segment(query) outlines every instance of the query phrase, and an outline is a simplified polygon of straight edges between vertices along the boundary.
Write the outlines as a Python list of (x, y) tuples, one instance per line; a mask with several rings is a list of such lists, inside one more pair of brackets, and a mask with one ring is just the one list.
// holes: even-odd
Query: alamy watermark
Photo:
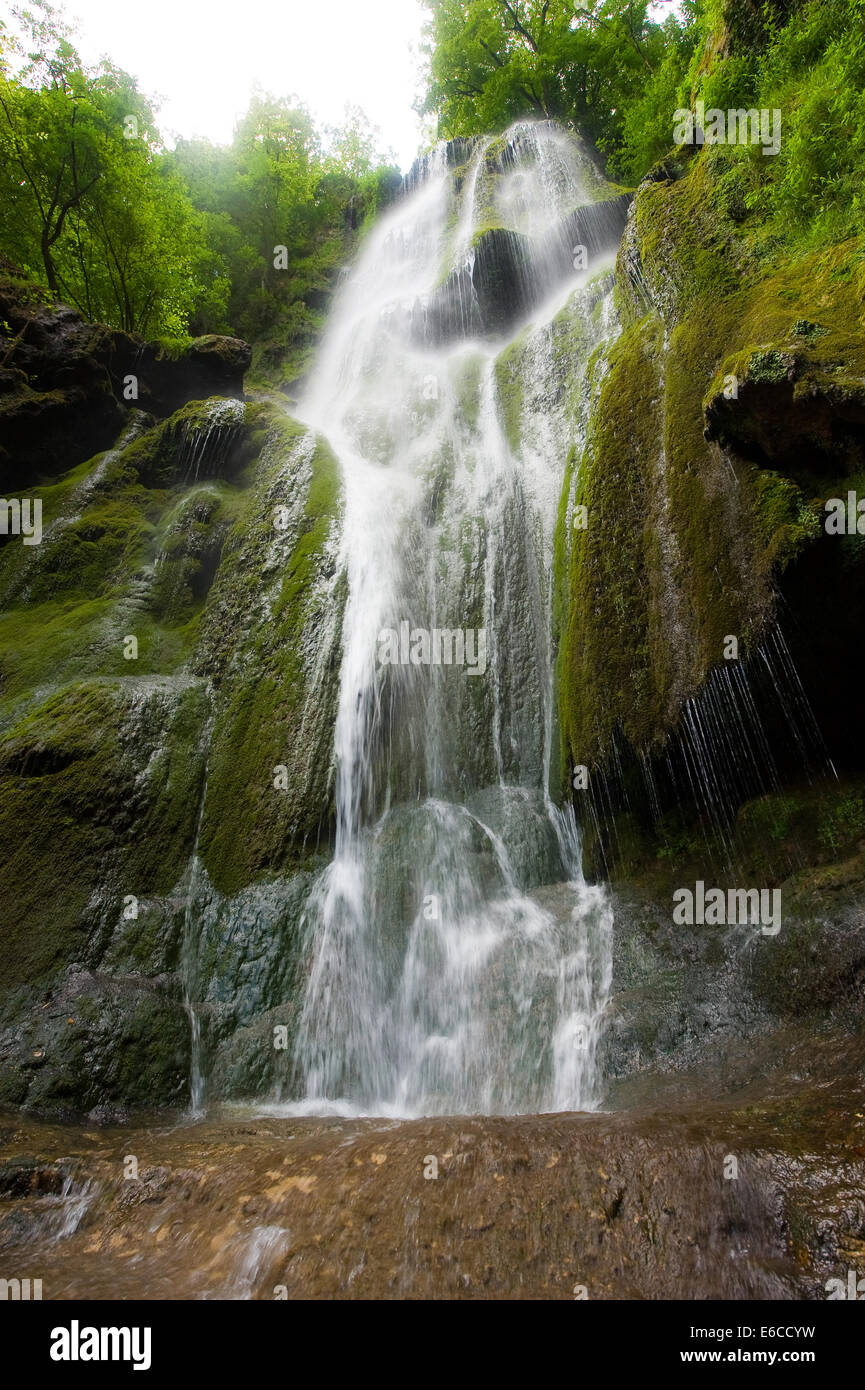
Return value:
[(0, 535), (10, 535), (21, 536), (24, 545), (38, 545), (42, 538), (42, 499), (26, 499), (20, 500), (14, 499), (0, 499)]
[(11, 1278), (13, 1279), (0, 1278), (0, 1301), (41, 1301), (43, 1282), (41, 1278), (29, 1279)]
[(146, 1327), (109, 1327), (81, 1326), (78, 1320), (73, 1319), (69, 1327), (57, 1326), (51, 1332), (50, 1358), (54, 1361), (118, 1361), (131, 1362), (133, 1371), (148, 1370), (151, 1365), (152, 1328)]
[(846, 1282), (839, 1278), (830, 1278), (824, 1285), (829, 1301), (865, 1301), (865, 1278), (861, 1278), (856, 1270), (848, 1268)]
[(851, 490), (847, 494), (846, 500), (839, 498), (829, 498), (824, 505), (824, 509), (827, 514), (824, 525), (826, 533), (832, 535), (865, 535), (865, 498), (859, 499), (856, 492)]
[(718, 108), (705, 109), (705, 102), (697, 100), (694, 113), (681, 107), (674, 112), (673, 138), (676, 145), (730, 144), (761, 145), (763, 156), (777, 155), (781, 147), (781, 111), (777, 109), (736, 108), (725, 111)]
[(399, 629), (387, 628), (381, 630), (378, 636), (378, 661), (381, 666), (393, 665), (464, 666), (468, 676), (484, 675), (487, 669), (487, 630), (443, 629), (412, 629), (408, 620), (400, 622)]
[(673, 892), (673, 922), (677, 925), (761, 925), (762, 935), (775, 936), (781, 929), (781, 889), (736, 889), (706, 888), (703, 881), (697, 881), (694, 889), (680, 888)]

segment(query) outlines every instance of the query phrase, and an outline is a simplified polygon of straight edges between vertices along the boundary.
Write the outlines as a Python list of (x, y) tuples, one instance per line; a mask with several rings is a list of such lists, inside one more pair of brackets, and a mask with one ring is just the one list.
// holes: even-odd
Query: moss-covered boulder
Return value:
[[(220, 1091), (235, 1093), (244, 1078), (281, 1076), (273, 1050), (252, 1054), (241, 1039), (258, 1037), (273, 1012), (291, 1022), (303, 900), (330, 834), (333, 740), (344, 584), (339, 565), (340, 479), (330, 451), (277, 409), (215, 398), (188, 403), (164, 421), (135, 410), (109, 449), (32, 490), (43, 503), (43, 540), (30, 548), (11, 535), (0, 549), (0, 829), (6, 850), (2, 966), (0, 970), (0, 1100), (55, 1114), (121, 1113), (135, 1107), (183, 1103), (189, 1091), (191, 1033), (187, 997), (200, 1003), (203, 1042)], [(242, 941), (234, 937), (239, 919), (250, 922)]]
[[(52, 695), (8, 731), (0, 747), (0, 831), (4, 845), (4, 935), (0, 981), (0, 1094), (20, 1102), (48, 1104), (51, 1098), (78, 1110), (97, 1103), (100, 1086), (82, 1073), (73, 1059), (108, 1042), (111, 1017), (125, 1012), (124, 999), (135, 999), (133, 1013), (153, 1016), (155, 1035), (143, 1039), (149, 1056), (166, 1049), (159, 1093), (163, 1097), (176, 1091), (179, 1060), (170, 1039), (178, 1033), (169, 1018), (177, 1008), (176, 970), (182, 917), (167, 901), (183, 873), (193, 846), (204, 770), (202, 739), (209, 699), (207, 687), (194, 680), (140, 680), (84, 682)], [(102, 1066), (126, 1072), (122, 1094), (112, 1090), (111, 1099), (147, 1101), (131, 1057)], [(116, 933), (125, 943), (112, 968), (104, 965)], [(168, 1036), (160, 1040), (160, 1016), (169, 1017)], [(52, 1006), (58, 998), (66, 1002), (59, 1014)]]

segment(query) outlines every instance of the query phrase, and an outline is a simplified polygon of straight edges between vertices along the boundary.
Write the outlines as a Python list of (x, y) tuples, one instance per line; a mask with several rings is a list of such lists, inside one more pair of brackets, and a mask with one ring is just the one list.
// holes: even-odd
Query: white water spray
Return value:
[[(335, 742), (337, 819), (335, 858), (312, 892), (304, 919), (311, 965), (295, 1051), (303, 1099), (294, 1109), (403, 1115), (591, 1108), (601, 1101), (596, 1052), (611, 977), (611, 913), (603, 890), (584, 884), (574, 812), (556, 807), (549, 790), (555, 718), (550, 605), (553, 534), (568, 452), (581, 428), (581, 382), (590, 353), (609, 330), (608, 288), (575, 269), (561, 254), (580, 218), (611, 257), (621, 224), (592, 199), (593, 175), (572, 139), (554, 126), (519, 124), (501, 142), (475, 142), (457, 179), (443, 147), (424, 162), (405, 197), (374, 229), (341, 294), (300, 415), (327, 438), (341, 462), (346, 502), (342, 559), (349, 585)], [(455, 666), (378, 666), (377, 635), (408, 621), (413, 630), (485, 630), (490, 664), (483, 679)], [(496, 314), (511, 292), (534, 314), (519, 330), (486, 324), (482, 288), (497, 271), (479, 231), (493, 221), (515, 277), (499, 286)]]

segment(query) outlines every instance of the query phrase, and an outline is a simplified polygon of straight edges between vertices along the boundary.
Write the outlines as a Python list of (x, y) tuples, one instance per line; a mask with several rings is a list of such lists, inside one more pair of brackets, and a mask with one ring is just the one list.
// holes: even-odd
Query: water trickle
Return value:
[(206, 403), (203, 416), (190, 420), (182, 419), (175, 428), (174, 457), (177, 476), (187, 485), (198, 482), (204, 464), (206, 477), (218, 476), (230, 453), (244, 419), (244, 403), (233, 399), (216, 398)]
[(186, 896), (181, 944), (181, 971), (184, 1005), (190, 1022), (190, 1119), (201, 1118), (206, 1112), (206, 1073), (203, 1058), (201, 1030), (200, 1000), (202, 995), (200, 961), (200, 906), (198, 902), (199, 889), (202, 879), (202, 869), (198, 851), (206, 801), (208, 765), (213, 725), (209, 720), (202, 736), (202, 747), (207, 751), (192, 854), (187, 871)]
[[(610, 983), (610, 912), (604, 892), (583, 883), (575, 818), (553, 804), (549, 790), (555, 720), (550, 619), (552, 540), (567, 455), (580, 429), (581, 382), (590, 353), (611, 327), (607, 285), (586, 286), (586, 275), (548, 249), (587, 198), (591, 175), (575, 141), (555, 127), (520, 124), (496, 155), (487, 140), (436, 152), (416, 167), (398, 204), (371, 234), (340, 295), (300, 416), (327, 437), (341, 462), (347, 499), (341, 561), (349, 578), (335, 742), (337, 824), (335, 857), (312, 891), (304, 916), (309, 973), (294, 1056), (302, 1095), (292, 1109), (401, 1115), (590, 1108), (601, 1101), (595, 1055)], [(485, 633), (487, 660), (473, 675), (460, 665), (379, 664), (379, 635), (408, 631)], [(515, 387), (508, 338), (491, 339), (478, 304), (479, 271), (494, 277), (496, 256), (520, 274), (497, 288), (534, 315), (510, 344), (520, 356)], [(502, 225), (478, 266), (477, 233), (492, 208)], [(599, 235), (610, 258), (622, 227), (619, 215)], [(458, 181), (451, 172), (458, 159), (468, 165)]]
[[(658, 756), (641, 755), (637, 761), (646, 800), (657, 827), (662, 823), (664, 805), (691, 805), (699, 818), (708, 850), (727, 868), (736, 864), (739, 852), (735, 830), (735, 815), (741, 803), (781, 789), (787, 772), (811, 782), (837, 774), (779, 624), (773, 621), (750, 656), (712, 668), (700, 692), (683, 702), (678, 724)], [(588, 805), (605, 859), (615, 860), (618, 853), (616, 815), (623, 808), (635, 810), (624, 765), (634, 754), (615, 740), (608, 750), (607, 767), (593, 771)]]

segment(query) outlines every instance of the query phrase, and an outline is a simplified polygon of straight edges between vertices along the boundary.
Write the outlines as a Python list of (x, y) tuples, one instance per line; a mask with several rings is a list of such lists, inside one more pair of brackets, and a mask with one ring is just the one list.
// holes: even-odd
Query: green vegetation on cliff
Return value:
[[(859, 198), (847, 183), (849, 160), (865, 173), (856, 138), (828, 143), (801, 218), (786, 212), (787, 191), (803, 173), (805, 129), (798, 138), (804, 93), (835, 81), (844, 110), (859, 73), (861, 35), (842, 53), (841, 34), (851, 40), (860, 5), (840, 0), (827, 6), (798, 6), (786, 26), (769, 16), (746, 60), (736, 51), (737, 26), (702, 53), (695, 79), (706, 105), (780, 104), (789, 120), (777, 163), (752, 147), (714, 145), (670, 155), (642, 183), (619, 256), (618, 283), (623, 332), (613, 351), (579, 472), (575, 500), (590, 507), (590, 529), (574, 535), (570, 563), (570, 615), (560, 670), (564, 763), (604, 763), (619, 732), (637, 749), (658, 748), (675, 724), (682, 699), (700, 689), (710, 668), (722, 662), (726, 636), (735, 635), (745, 656), (762, 634), (774, 607), (778, 578), (822, 533), (823, 502), (853, 486), (863, 467), (857, 432), (865, 410), (865, 266)], [(806, 217), (818, 195), (822, 245)]]
[(545, 117), (571, 123), (605, 158), (610, 176), (633, 185), (672, 147), (676, 110), (692, 108), (699, 98), (707, 108), (781, 110), (782, 138), (779, 154), (768, 159), (754, 146), (730, 146), (719, 195), (734, 215), (759, 212), (763, 221), (762, 235), (786, 241), (793, 230), (814, 243), (849, 232), (861, 219), (865, 126), (865, 4), (858, 0), (688, 0), (666, 16), (643, 0), (584, 0), (578, 7), (568, 0), (427, 0), (429, 65), (424, 109), (436, 115), (441, 137), (468, 136), (501, 130), (516, 119)]
[(341, 483), (336, 460), (323, 442), (310, 439), (293, 421), (275, 419), (246, 506), (228, 540), (197, 649), (195, 668), (212, 677), (219, 691), (201, 838), (201, 855), (213, 882), (222, 892), (235, 892), (263, 873), (277, 873), (303, 864), (329, 836), (332, 796), (332, 746), (338, 678), (344, 579), (338, 567), (336, 527), (341, 514)]

